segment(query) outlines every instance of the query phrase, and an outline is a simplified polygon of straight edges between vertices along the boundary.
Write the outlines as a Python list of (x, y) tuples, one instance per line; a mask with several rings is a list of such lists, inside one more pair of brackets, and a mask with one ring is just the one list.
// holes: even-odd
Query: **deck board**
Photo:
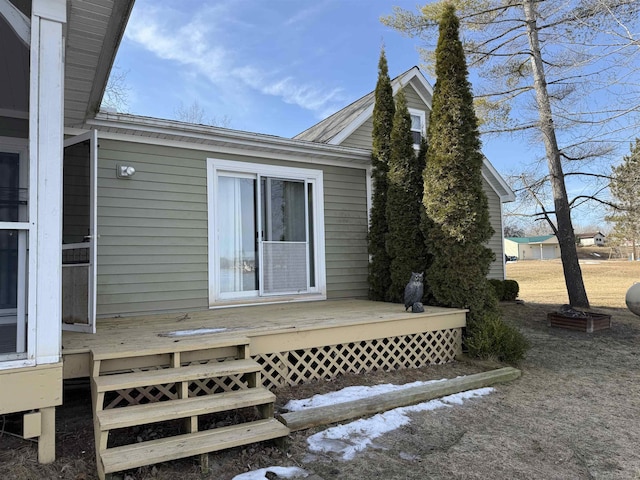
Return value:
[[(324, 301), (260, 305), (118, 318), (98, 319), (96, 335), (67, 331), (63, 332), (63, 354), (65, 358), (65, 378), (81, 377), (87, 369), (84, 365), (88, 360), (91, 350), (129, 351), (139, 349), (143, 350), (165, 345), (169, 342), (202, 343), (211, 338), (212, 344), (226, 337), (246, 336), (252, 339), (252, 355), (263, 345), (289, 341), (293, 349), (313, 344), (315, 335), (333, 339), (333, 344), (352, 340), (362, 332), (364, 339), (368, 333), (419, 328), (423, 331), (465, 326), (465, 310), (426, 306), (424, 313), (405, 312), (403, 305), (362, 300), (329, 300)], [(167, 337), (172, 332), (201, 330), (209, 333), (191, 336)], [(341, 332), (349, 332), (347, 337), (341, 338)]]

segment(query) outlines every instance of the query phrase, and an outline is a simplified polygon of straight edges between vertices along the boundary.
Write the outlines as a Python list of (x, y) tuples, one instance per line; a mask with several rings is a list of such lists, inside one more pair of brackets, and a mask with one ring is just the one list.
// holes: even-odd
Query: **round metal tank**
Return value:
[(639, 316), (640, 316), (640, 283), (636, 283), (628, 289), (626, 294), (625, 301), (627, 306), (630, 311)]

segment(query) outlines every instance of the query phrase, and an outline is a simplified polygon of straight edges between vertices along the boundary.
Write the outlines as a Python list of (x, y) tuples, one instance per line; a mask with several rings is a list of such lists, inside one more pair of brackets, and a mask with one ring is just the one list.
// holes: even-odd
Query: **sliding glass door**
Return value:
[(314, 211), (320, 203), (316, 197), (321, 179), (321, 172), (298, 169), (286, 170), (278, 167), (225, 161), (210, 161), (209, 186), (211, 193), (210, 211), (212, 213), (210, 233), (213, 276), (211, 275), (212, 299), (225, 301), (244, 298), (280, 295), (295, 295), (318, 292), (317, 254), (325, 251), (317, 248), (317, 230), (313, 219), (321, 217)]

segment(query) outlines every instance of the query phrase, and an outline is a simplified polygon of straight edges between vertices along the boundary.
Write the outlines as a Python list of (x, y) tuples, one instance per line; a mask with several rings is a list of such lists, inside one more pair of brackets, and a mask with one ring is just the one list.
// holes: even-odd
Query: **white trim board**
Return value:
[[(273, 303), (279, 296), (283, 300), (298, 297), (300, 301), (326, 299), (326, 272), (325, 237), (323, 171), (319, 170), (277, 166), (208, 158), (207, 167), (208, 255), (209, 307), (215, 308), (231, 302), (231, 298), (222, 298), (218, 289), (218, 283), (219, 261), (217, 253), (217, 221), (216, 214), (218, 203), (216, 192), (217, 179), (220, 172), (242, 175), (267, 176), (285, 179), (302, 180), (313, 182), (314, 227), (313, 232), (315, 279), (315, 286), (306, 292), (295, 295), (291, 294), (260, 296), (253, 296), (249, 299), (249, 303), (260, 303), (261, 298), (266, 303)], [(243, 295), (241, 292), (236, 299), (238, 304), (243, 303)]]

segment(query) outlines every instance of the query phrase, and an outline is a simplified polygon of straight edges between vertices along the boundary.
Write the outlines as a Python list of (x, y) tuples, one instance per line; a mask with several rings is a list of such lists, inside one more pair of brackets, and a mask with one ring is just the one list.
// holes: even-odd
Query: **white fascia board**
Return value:
[[(245, 132), (197, 126), (168, 121), (163, 126), (164, 120), (146, 118), (134, 123), (129, 119), (125, 122), (101, 119), (87, 121), (87, 126), (97, 129), (100, 138), (206, 151), (299, 162), (324, 165), (332, 165), (353, 168), (366, 169), (370, 163), (370, 152), (366, 150), (293, 140)], [(165, 138), (152, 136), (162, 134)], [(106, 131), (112, 128), (119, 131)], [(70, 133), (69, 129), (65, 132)]]
[[(411, 83), (415, 80), (420, 88), (416, 88), (416, 85), (412, 85), (417, 93), (428, 108), (431, 109), (431, 101), (424, 96), (423, 88), (432, 98), (433, 93), (433, 89), (417, 67), (414, 67), (403, 76), (392, 83), (392, 89), (394, 97), (402, 86)], [(372, 116), (375, 104), (375, 98), (370, 105), (337, 135), (328, 142), (328, 144), (335, 145), (339, 145)]]
[[(408, 72), (406, 77), (408, 77), (404, 84), (411, 83), (417, 93), (428, 108), (431, 109), (431, 100), (433, 96), (433, 88), (420, 71), (417, 67), (415, 67)], [(429, 99), (425, 95), (425, 91), (429, 95)], [(418, 85), (415, 85), (414, 82), (417, 82)]]
[[(512, 202), (516, 200), (515, 194), (507, 183), (487, 158), (483, 156), (483, 166), (487, 168), (488, 174), (483, 169), (482, 175), (499, 197), (502, 203)], [(492, 180), (494, 180), (505, 190), (502, 192), (498, 191), (494, 186)]]
[(358, 128), (368, 120), (373, 114), (375, 102), (374, 102), (359, 115), (349, 124), (337, 135), (332, 138), (328, 143), (330, 145), (339, 145)]
[(31, 27), (30, 19), (26, 16), (15, 6), (8, 0), (0, 0), (0, 14), (19, 38), (25, 46), (30, 47)]

